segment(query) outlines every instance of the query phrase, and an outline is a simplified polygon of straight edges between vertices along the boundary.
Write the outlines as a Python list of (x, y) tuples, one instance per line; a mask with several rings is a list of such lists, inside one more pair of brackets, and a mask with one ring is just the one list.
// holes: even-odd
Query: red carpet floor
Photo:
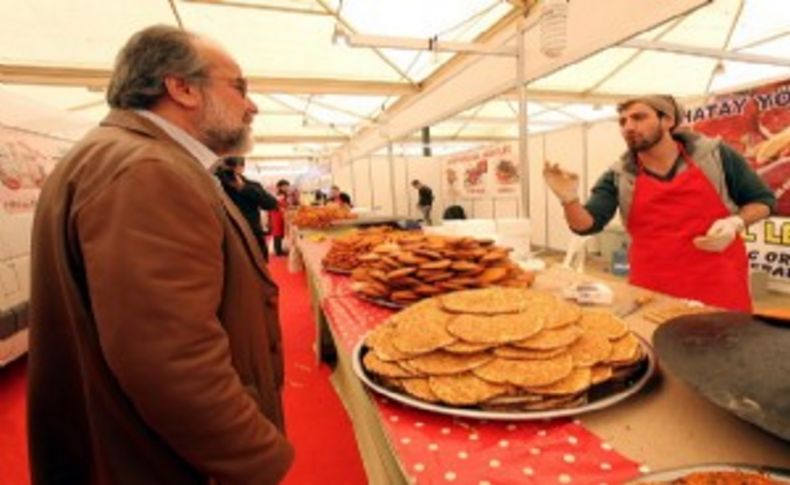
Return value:
[[(314, 338), (314, 321), (310, 306), (309, 292), (304, 274), (288, 274), (285, 258), (273, 258), (270, 268), (281, 289), (280, 307), (286, 360), (286, 379), (284, 397), (288, 436), (296, 449), (296, 462), (283, 483), (289, 485), (331, 484), (336, 485), (359, 485), (367, 483), (348, 416), (329, 382), (330, 370), (325, 366), (317, 367), (312, 349)], [(25, 433), (25, 389), (26, 363), (23, 359), (0, 370), (0, 485), (29, 485), (27, 467), (27, 445)]]

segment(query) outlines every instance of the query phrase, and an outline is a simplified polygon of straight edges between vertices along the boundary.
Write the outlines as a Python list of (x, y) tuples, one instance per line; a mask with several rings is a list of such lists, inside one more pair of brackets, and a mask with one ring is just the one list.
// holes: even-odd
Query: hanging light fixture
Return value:
[(539, 23), (540, 29), (540, 51), (548, 57), (553, 58), (559, 57), (565, 50), (567, 43), (567, 28), (568, 0), (543, 0), (541, 10)]

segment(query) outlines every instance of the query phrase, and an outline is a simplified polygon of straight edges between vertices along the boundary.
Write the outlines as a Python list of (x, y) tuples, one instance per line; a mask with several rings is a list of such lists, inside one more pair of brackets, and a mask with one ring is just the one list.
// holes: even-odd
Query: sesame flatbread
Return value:
[(483, 351), (492, 348), (495, 344), (480, 343), (476, 343), (466, 342), (462, 340), (457, 340), (457, 341), (447, 346), (443, 347), (443, 350), (454, 353), (464, 354), (475, 353)]
[(510, 383), (517, 386), (527, 388), (551, 384), (569, 375), (573, 369), (573, 361), (569, 355), (563, 355), (554, 358), (542, 360), (514, 360), (498, 358), (480, 367), (474, 369), (473, 373), (479, 377), (493, 383)]
[(571, 324), (560, 328), (544, 330), (532, 337), (510, 344), (517, 347), (534, 350), (547, 350), (566, 347), (575, 342), (584, 332), (579, 326)]
[(598, 364), (591, 367), (591, 381), (592, 385), (596, 385), (605, 382), (611, 378), (613, 374), (613, 371), (611, 366), (604, 364)]
[(496, 396), (503, 394), (508, 390), (508, 386), (485, 381), (470, 373), (446, 376), (433, 376), (429, 377), (429, 384), (430, 388), (439, 399), (447, 404), (464, 406), (467, 405), (473, 405), (488, 400)]
[(409, 367), (414, 369), (421, 373), (431, 375), (443, 375), (458, 374), (475, 368), (485, 364), (494, 359), (493, 355), (488, 353), (466, 354), (456, 354), (440, 350), (423, 354), (408, 361)]
[(521, 360), (543, 360), (555, 357), (567, 352), (567, 347), (560, 347), (555, 349), (543, 350), (533, 350), (507, 345), (497, 347), (492, 350), (495, 355), (506, 359)]
[(395, 347), (392, 339), (396, 330), (395, 324), (389, 320), (378, 326), (371, 332), (366, 337), (365, 343), (379, 359), (386, 362), (398, 361), (414, 356), (403, 352)]
[(437, 301), (433, 299), (428, 299), (413, 305), (390, 318), (396, 323), (396, 330), (393, 336), (393, 343), (397, 349), (405, 353), (416, 354), (426, 353), (450, 345), (458, 339), (446, 330), (447, 323), (453, 316), (442, 311), (439, 306)]
[(498, 344), (506, 343), (526, 339), (536, 334), (542, 330), (544, 322), (543, 318), (533, 318), (527, 313), (519, 313), (515, 314), (485, 315), (459, 315), (448, 323), (447, 330), (458, 338), (468, 342)]
[(371, 372), (378, 375), (388, 377), (408, 377), (414, 374), (396, 363), (382, 361), (372, 352), (367, 352), (363, 359), (363, 364), (366, 369)]
[(585, 330), (603, 335), (610, 340), (615, 340), (620, 338), (628, 333), (628, 328), (624, 321), (619, 318), (609, 311), (591, 310), (585, 310), (582, 314), (579, 323)]
[(581, 367), (579, 368), (574, 368), (572, 372), (564, 378), (552, 384), (545, 386), (528, 388), (527, 390), (532, 393), (542, 395), (572, 395), (585, 391), (591, 386), (592, 382), (591, 378), (592, 373), (589, 367)]
[(601, 362), (605, 362), (612, 353), (612, 344), (605, 336), (595, 333), (585, 332), (579, 339), (569, 346), (569, 354), (573, 357), (574, 365), (578, 367), (589, 367)]
[(632, 333), (627, 333), (626, 335), (612, 342), (613, 346), (612, 352), (606, 362), (614, 365), (631, 363), (638, 359), (640, 351), (640, 344), (637, 338)]
[(460, 291), (443, 295), (439, 297), (442, 307), (447, 311), (454, 313), (461, 313), (491, 315), (522, 312), (527, 309), (529, 302), (529, 290), (510, 288), (488, 288), (474, 290)]
[(400, 380), (400, 384), (405, 391), (412, 396), (427, 402), (438, 402), (439, 398), (434, 394), (430, 387), (429, 382), (427, 377), (417, 377), (415, 378), (405, 378)]

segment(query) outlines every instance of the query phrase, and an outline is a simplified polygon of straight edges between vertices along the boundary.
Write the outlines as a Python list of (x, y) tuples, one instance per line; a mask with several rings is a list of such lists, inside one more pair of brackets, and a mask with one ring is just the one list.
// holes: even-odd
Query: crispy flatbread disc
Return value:
[(575, 323), (579, 321), (582, 315), (581, 309), (577, 304), (565, 301), (555, 297), (553, 303), (552, 308), (546, 320), (545, 328), (552, 329), (563, 327)]
[(367, 352), (363, 359), (363, 366), (369, 371), (375, 374), (388, 377), (405, 377), (412, 376), (412, 373), (396, 363), (382, 361), (376, 356), (374, 352)]
[(464, 354), (475, 353), (490, 349), (495, 344), (475, 343), (466, 342), (462, 340), (459, 340), (449, 345), (444, 347), (443, 346), (443, 350), (454, 353)]
[(612, 352), (612, 344), (605, 336), (595, 333), (585, 332), (579, 339), (569, 346), (569, 352), (573, 358), (574, 365), (578, 367), (590, 367), (598, 363), (607, 361)]
[(638, 360), (641, 346), (638, 339), (632, 333), (628, 333), (620, 338), (612, 342), (613, 346), (612, 352), (606, 362), (614, 365), (621, 364), (628, 364)]
[(585, 391), (590, 387), (592, 383), (591, 379), (592, 373), (589, 367), (577, 367), (566, 377), (552, 384), (545, 386), (528, 388), (528, 392), (541, 395), (573, 395)]
[(572, 324), (560, 328), (544, 330), (532, 337), (510, 344), (517, 347), (534, 350), (547, 350), (567, 347), (579, 339), (584, 332), (579, 326)]
[(453, 316), (442, 311), (436, 299), (428, 299), (417, 303), (391, 317), (396, 324), (396, 330), (393, 336), (393, 342), (396, 348), (405, 353), (416, 354), (426, 353), (449, 345), (456, 341), (456, 337), (449, 333), (446, 329), (447, 324)]
[(596, 385), (605, 382), (611, 378), (613, 374), (613, 371), (611, 366), (604, 364), (598, 364), (591, 367), (591, 381), (592, 385)]
[(516, 314), (484, 315), (459, 315), (448, 324), (447, 329), (450, 333), (467, 342), (501, 344), (525, 339), (540, 332), (543, 328), (544, 320), (540, 318), (533, 318), (527, 313), (518, 313)]
[(492, 354), (482, 352), (474, 354), (460, 354), (447, 352), (440, 350), (423, 354), (408, 361), (409, 367), (414, 369), (421, 373), (431, 375), (444, 375), (457, 374), (468, 371), (485, 364), (494, 358)]
[(445, 310), (455, 313), (467, 313), (489, 315), (512, 313), (519, 313), (525, 311), (529, 305), (530, 297), (529, 290), (510, 288), (489, 288), (473, 290), (461, 291), (439, 296), (441, 304)]
[(496, 356), (508, 359), (519, 360), (543, 360), (555, 357), (567, 352), (567, 347), (559, 347), (555, 349), (543, 350), (533, 350), (507, 345), (494, 348), (493, 352)]
[(628, 333), (628, 328), (625, 322), (609, 311), (595, 310), (586, 310), (582, 312), (579, 324), (589, 332), (597, 333), (606, 337), (610, 340), (616, 340)]
[(508, 386), (499, 384), (491, 383), (479, 378), (470, 372), (464, 374), (445, 376), (433, 376), (429, 377), (429, 384), (430, 388), (439, 399), (447, 404), (458, 405), (473, 405), (490, 399), (496, 396), (503, 394), (507, 391)]
[(509, 383), (524, 388), (548, 385), (558, 381), (569, 375), (573, 369), (573, 361), (569, 355), (563, 355), (554, 358), (542, 360), (514, 360), (498, 358), (480, 367), (474, 369), (473, 373), (481, 378), (494, 383)]
[(434, 394), (429, 385), (428, 378), (426, 377), (418, 377), (416, 378), (405, 378), (400, 380), (400, 384), (405, 391), (412, 396), (427, 402), (438, 402), (439, 398)]
[(386, 322), (378, 326), (366, 336), (365, 343), (380, 360), (387, 362), (397, 361), (412, 357), (415, 355), (405, 353), (397, 349), (394, 345), (392, 340), (396, 329), (394, 324), (391, 320), (387, 320)]

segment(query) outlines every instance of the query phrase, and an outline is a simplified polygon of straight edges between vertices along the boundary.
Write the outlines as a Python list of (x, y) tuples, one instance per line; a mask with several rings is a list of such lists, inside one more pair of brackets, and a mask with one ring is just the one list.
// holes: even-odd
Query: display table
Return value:
[[(335, 288), (332, 283), (334, 276), (322, 272), (318, 255), (327, 252), (326, 243), (316, 244), (302, 238), (300, 242), (309, 281), (320, 303), (319, 358), (330, 350), (337, 360), (332, 380), (351, 418), (370, 483), (507, 483), (621, 483), (646, 471), (707, 462), (738, 462), (790, 467), (790, 445), (744, 422), (704, 400), (671, 375), (663, 374), (635, 396), (610, 408), (581, 416), (574, 420), (503, 422), (456, 418), (413, 409), (369, 393), (352, 370), (352, 350), (362, 336), (385, 319), (392, 311), (359, 300), (346, 290), (342, 282)], [(585, 276), (556, 267), (541, 273), (535, 281), (535, 288), (555, 292)], [(626, 305), (643, 291), (621, 282), (606, 281), (616, 291), (615, 308)], [(632, 329), (649, 340), (656, 326), (641, 317), (641, 311), (625, 318)], [(658, 307), (674, 302), (670, 297), (657, 296), (647, 307)]]

